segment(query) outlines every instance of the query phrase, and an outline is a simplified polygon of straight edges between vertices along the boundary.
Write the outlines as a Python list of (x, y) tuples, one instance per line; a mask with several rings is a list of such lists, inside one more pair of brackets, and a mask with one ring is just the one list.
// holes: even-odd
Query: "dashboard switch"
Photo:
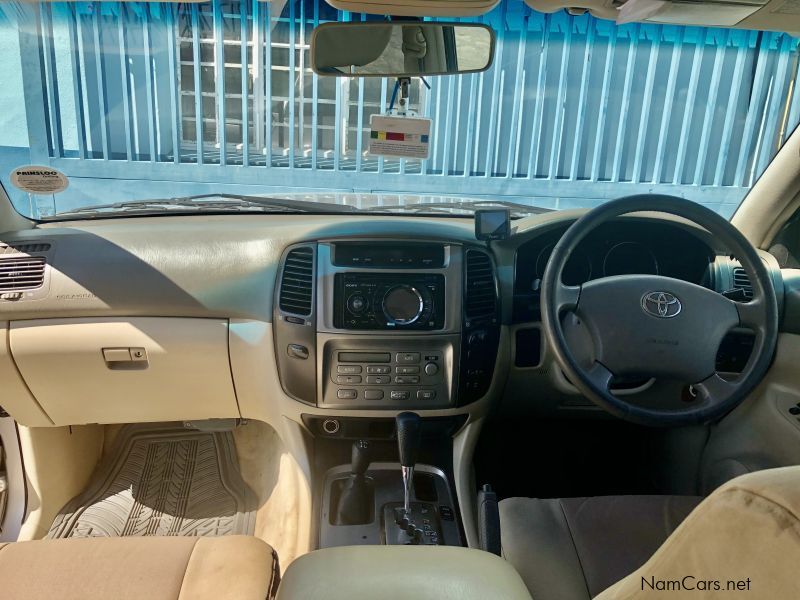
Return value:
[(309, 352), (308, 348), (302, 345), (298, 344), (289, 344), (287, 347), (287, 352), (288, 356), (298, 359), (305, 360), (309, 358)]
[(420, 353), (416, 352), (405, 352), (401, 353), (396, 353), (396, 362), (399, 364), (414, 364), (420, 362)]
[(402, 390), (392, 390), (390, 393), (391, 400), (406, 400), (410, 398), (410, 392)]
[(340, 399), (357, 399), (357, 390), (351, 389), (338, 389), (337, 392), (337, 397)]

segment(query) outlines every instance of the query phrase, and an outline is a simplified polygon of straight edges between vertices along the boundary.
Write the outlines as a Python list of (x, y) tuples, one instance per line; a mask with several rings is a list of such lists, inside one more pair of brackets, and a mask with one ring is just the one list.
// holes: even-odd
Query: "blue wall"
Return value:
[[(421, 113), (434, 119), (431, 157), (426, 161), (375, 159), (366, 154), (370, 115), (386, 105), (393, 81), (319, 78), (308, 69), (308, 46), (313, 26), (328, 19), (355, 20), (364, 16), (333, 11), (326, 3), (302, 0), (285, 4), (217, 1), (203, 5), (93, 3), (15, 4), (0, 5), (0, 57), (21, 69), (5, 68), (0, 89), (0, 177), (10, 193), (6, 173), (21, 162), (52, 165), (70, 176), (70, 188), (56, 198), (58, 210), (125, 199), (221, 191), (269, 194), (313, 190), (446, 194), (505, 198), (552, 207), (589, 206), (620, 195), (650, 191), (685, 196), (729, 215), (800, 119), (800, 101), (792, 83), (797, 74), (797, 40), (785, 34), (638, 24), (620, 26), (590, 17), (535, 13), (520, 1), (507, 1), (478, 21), (489, 23), (499, 35), (495, 65), (483, 74), (432, 78), (430, 91), (417, 82), (413, 94)], [(20, 210), (27, 211), (28, 200), (15, 193)], [(39, 199), (43, 210), (52, 209), (52, 199)], [(201, 141), (193, 132), (206, 129)]]

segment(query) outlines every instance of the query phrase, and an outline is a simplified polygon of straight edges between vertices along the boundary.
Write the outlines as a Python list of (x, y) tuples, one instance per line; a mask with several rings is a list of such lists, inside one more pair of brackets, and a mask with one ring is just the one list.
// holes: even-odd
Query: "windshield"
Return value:
[[(487, 23), (496, 33), (494, 65), (486, 72), (411, 80), (410, 107), (431, 121), (428, 158), (390, 158), (370, 153), (370, 117), (387, 111), (396, 81), (385, 78), (354, 79), (317, 76), (308, 61), (311, 30), (322, 22), (367, 19), (360, 15), (336, 11), (322, 0), (230, 1), (209, 3), (0, 3), (0, 53), (4, 65), (0, 82), (0, 181), (18, 211), (37, 219), (89, 208), (132, 201), (182, 198), (181, 207), (198, 206), (185, 198), (224, 194), (205, 208), (255, 209), (257, 202), (233, 201), (238, 196), (330, 201), (360, 208), (494, 200), (547, 209), (588, 207), (632, 193), (665, 193), (689, 198), (730, 216), (800, 120), (800, 99), (794, 90), (798, 67), (798, 40), (782, 33), (646, 24), (619, 25), (585, 15), (535, 13), (520, 0), (504, 0), (489, 14), (459, 21)], [(49, 166), (63, 174), (66, 188), (53, 194), (31, 193), (12, 184), (12, 170), (29, 166)]]

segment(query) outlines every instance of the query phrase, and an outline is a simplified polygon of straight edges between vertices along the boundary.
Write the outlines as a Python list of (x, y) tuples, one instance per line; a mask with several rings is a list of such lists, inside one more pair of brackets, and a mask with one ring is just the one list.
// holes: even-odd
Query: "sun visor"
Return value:
[(800, 32), (800, 0), (628, 0), (622, 3), (611, 0), (525, 0), (526, 4), (538, 12), (551, 13), (564, 9), (573, 14), (586, 11), (596, 17), (624, 23), (636, 22), (717, 27), (727, 27), (784, 32)]
[(480, 15), (488, 12), (498, 4), (499, 0), (326, 0), (330, 5), (339, 10), (371, 14), (401, 16), (416, 16), (420, 17), (433, 16), (442, 16), (451, 17)]

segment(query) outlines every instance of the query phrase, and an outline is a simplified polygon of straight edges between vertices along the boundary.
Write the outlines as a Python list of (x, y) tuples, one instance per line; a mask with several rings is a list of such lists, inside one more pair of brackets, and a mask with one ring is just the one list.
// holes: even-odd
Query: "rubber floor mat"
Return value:
[(254, 533), (256, 496), (241, 478), (232, 432), (207, 432), (185, 429), (178, 424), (155, 425), (128, 425), (121, 429), (112, 449), (97, 468), (87, 489), (64, 507), (56, 518), (48, 534), (49, 538), (165, 535), (180, 536), (212, 536)]

